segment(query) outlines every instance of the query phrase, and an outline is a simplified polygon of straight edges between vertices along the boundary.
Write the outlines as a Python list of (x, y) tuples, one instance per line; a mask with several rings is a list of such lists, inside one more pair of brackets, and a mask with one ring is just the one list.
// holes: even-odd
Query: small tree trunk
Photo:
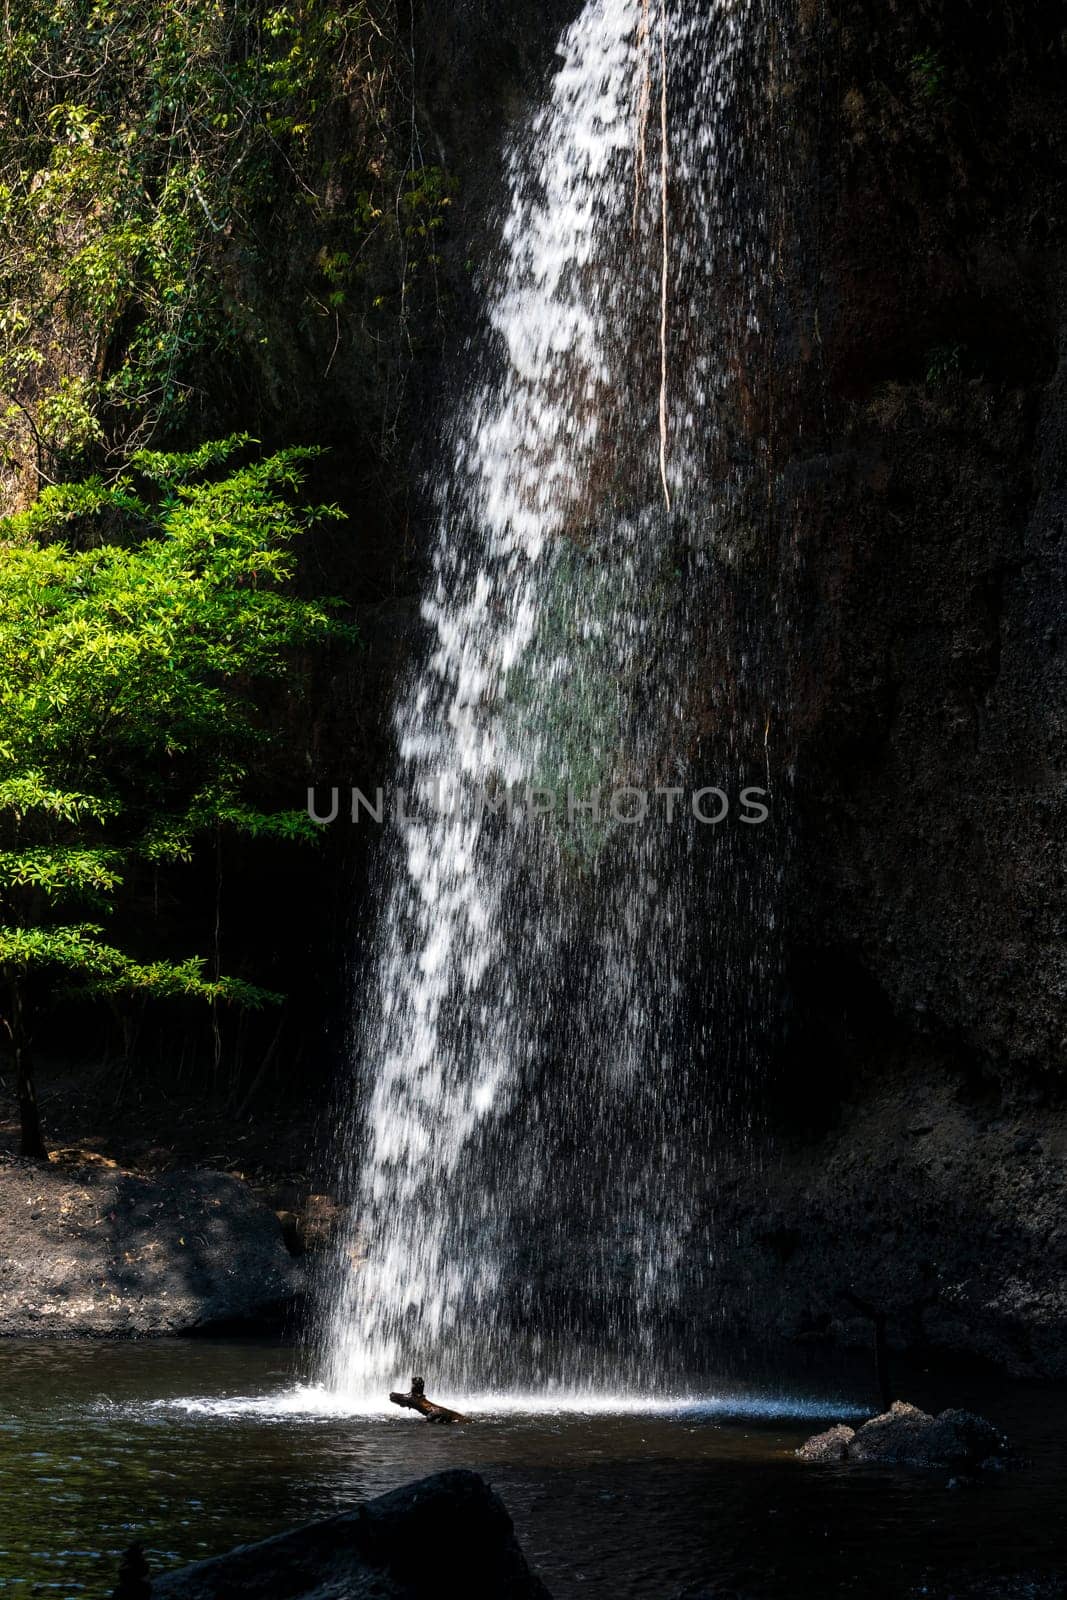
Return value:
[(26, 1029), (24, 999), (21, 983), (14, 977), (10, 985), (10, 1005), (7, 1027), (12, 1058), (21, 1126), (20, 1154), (24, 1159), (43, 1160), (47, 1158), (30, 1060), (29, 1040)]

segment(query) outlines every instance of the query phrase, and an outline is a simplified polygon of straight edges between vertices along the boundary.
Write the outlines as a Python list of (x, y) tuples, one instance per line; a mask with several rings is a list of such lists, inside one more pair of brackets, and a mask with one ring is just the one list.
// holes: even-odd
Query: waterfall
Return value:
[(761, 0), (590, 0), (563, 36), (545, 102), (506, 154), (507, 201), (466, 387), (444, 426), (432, 575), (422, 609), (428, 640), (394, 713), (403, 811), (380, 850), (374, 948), (357, 996), (356, 1090), (345, 1142), (353, 1163), (353, 1225), (332, 1263), (321, 1372), (330, 1389), (378, 1398), (417, 1369), (443, 1397), (505, 1389), (663, 1390), (679, 1382), (697, 1305), (714, 1296), (715, 1258), (699, 1202), (775, 977), (775, 850), (740, 791), (767, 783), (774, 690), (745, 600), (747, 571), (759, 562), (766, 445), (754, 372), (773, 265), (766, 196), (772, 32)]

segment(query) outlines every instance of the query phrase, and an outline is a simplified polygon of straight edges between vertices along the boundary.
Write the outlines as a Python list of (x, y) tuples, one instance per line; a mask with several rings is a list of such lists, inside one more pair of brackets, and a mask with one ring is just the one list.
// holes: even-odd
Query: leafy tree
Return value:
[(290, 591), (294, 541), (317, 522), (342, 515), (334, 507), (302, 504), (299, 493), (313, 449), (291, 449), (237, 468), (231, 458), (249, 441), (238, 437), (185, 454), (139, 453), (123, 478), (47, 488), (29, 510), (0, 521), (0, 1021), (12, 1055), (26, 1157), (42, 1157), (44, 1148), (29, 1056), (31, 994), (51, 996), (66, 988), (99, 995), (192, 996), (256, 1008), (280, 998), (239, 978), (208, 971), (205, 959), (147, 959), (106, 933), (107, 918), (138, 865), (189, 861), (199, 838), (220, 828), (292, 839), (315, 836), (306, 814), (261, 809), (250, 796), (253, 759), (272, 734), (260, 708), (263, 686), (291, 671), (295, 653), (352, 635), (333, 601), (300, 599)]
[[(396, 36), (395, 0), (267, 0), (9, 0), (0, 17), (0, 486), (24, 501), (26, 492), (198, 427), (198, 417), (241, 414), (226, 406), (231, 386), (258, 372), (268, 395), (284, 387), (293, 345), (320, 340), (328, 351), (355, 341), (370, 379), (409, 321), (413, 274), (430, 280), (436, 268), (434, 236), (449, 200), (445, 175), (416, 157), (406, 109), (393, 128), (396, 71), (407, 57)], [(395, 409), (394, 382), (377, 375), (383, 428)]]

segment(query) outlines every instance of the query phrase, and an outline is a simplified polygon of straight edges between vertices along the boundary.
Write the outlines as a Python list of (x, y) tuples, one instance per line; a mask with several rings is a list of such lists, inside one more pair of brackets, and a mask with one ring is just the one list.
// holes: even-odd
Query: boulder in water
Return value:
[(856, 1430), (845, 1425), (836, 1425), (828, 1430), (811, 1438), (796, 1452), (800, 1458), (807, 1461), (828, 1462), (844, 1461), (848, 1458), (850, 1445), (856, 1436)]
[(153, 1586), (153, 1600), (274, 1600), (437, 1600), (451, 1590), (469, 1600), (550, 1600), (550, 1595), (526, 1564), (504, 1505), (478, 1474), (456, 1468), (407, 1485), (350, 1511), (160, 1577)]
[(844, 1461), (916, 1466), (962, 1465), (973, 1469), (1002, 1460), (1007, 1453), (1007, 1442), (997, 1429), (985, 1419), (963, 1410), (951, 1409), (934, 1416), (904, 1402), (895, 1402), (887, 1412), (875, 1417), (856, 1430), (840, 1425), (810, 1439), (796, 1454), (805, 1461)]

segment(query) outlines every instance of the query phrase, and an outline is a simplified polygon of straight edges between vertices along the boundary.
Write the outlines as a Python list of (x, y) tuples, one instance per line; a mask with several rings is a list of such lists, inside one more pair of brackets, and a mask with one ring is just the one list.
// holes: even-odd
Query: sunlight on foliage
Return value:
[[(6, 112), (0, 162), (0, 474), (17, 481), (31, 454), (35, 490), (110, 457), (121, 458), (199, 420), (212, 361), (248, 348), (266, 349), (275, 336), (273, 297), (266, 291), (275, 260), (291, 277), (305, 303), (291, 306), (293, 317), (335, 319), (342, 306), (361, 299), (366, 314), (381, 301), (399, 319), (413, 274), (436, 266), (431, 240), (449, 200), (445, 175), (411, 155), (411, 173), (389, 155), (388, 92), (397, 58), (392, 0), (309, 0), (265, 8), (239, 0), (185, 0), (138, 6), (104, 0), (12, 0), (0, 18), (0, 96)], [(394, 284), (388, 289), (370, 264), (369, 243), (388, 234)]]
[(316, 450), (294, 448), (239, 466), (235, 459), (250, 441), (236, 438), (180, 454), (140, 454), (122, 478), (46, 489), (28, 511), (0, 521), (0, 973), (10, 985), (28, 972), (91, 994), (138, 992), (259, 1006), (279, 998), (241, 979), (208, 972), (202, 958), (149, 958), (105, 938), (100, 920), (84, 921), (78, 909), (106, 917), (127, 880), (163, 861), (189, 861), (198, 840), (221, 831), (294, 840), (318, 837), (306, 814), (262, 809), (251, 792), (251, 756), (272, 734), (261, 704), (263, 687), (291, 674), (296, 653), (353, 638), (336, 601), (298, 598), (291, 592), (296, 542), (312, 527), (340, 516), (335, 506), (303, 504), (300, 491)]

